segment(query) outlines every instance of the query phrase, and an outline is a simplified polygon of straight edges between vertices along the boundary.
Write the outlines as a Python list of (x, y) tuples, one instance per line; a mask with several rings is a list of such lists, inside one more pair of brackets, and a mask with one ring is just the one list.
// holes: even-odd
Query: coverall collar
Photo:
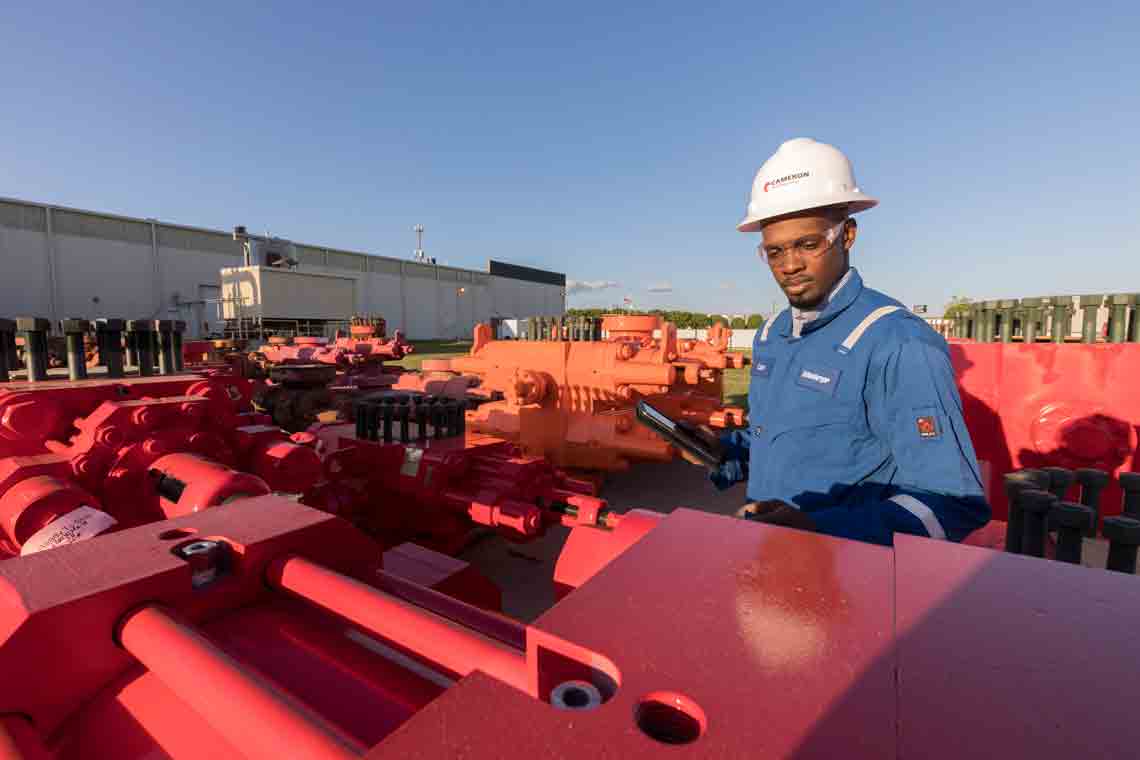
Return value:
[[(863, 290), (864, 286), (861, 277), (855, 268), (851, 267), (847, 273), (838, 281), (829, 294), (825, 306), (817, 317), (803, 325), (801, 337), (825, 326), (854, 302)], [(793, 313), (789, 307), (788, 318), (779, 328), (779, 334), (785, 338), (792, 334), (793, 322)]]

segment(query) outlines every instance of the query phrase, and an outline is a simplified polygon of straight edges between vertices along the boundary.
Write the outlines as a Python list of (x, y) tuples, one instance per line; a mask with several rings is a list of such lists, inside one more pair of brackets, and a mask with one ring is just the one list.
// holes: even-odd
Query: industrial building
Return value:
[[(40, 316), (52, 319), (116, 317), (131, 319), (184, 319), (189, 335), (203, 335), (223, 317), (220, 270), (240, 268), (247, 263), (242, 244), (229, 232), (0, 197), (0, 257), (5, 275), (0, 279), (0, 302), (4, 316)], [(250, 235), (252, 241), (284, 247), (294, 264), (281, 270), (303, 275), (323, 275), (337, 284), (336, 318), (347, 319), (354, 313), (382, 314), (391, 330), (401, 328), (410, 339), (469, 337), (475, 324), (500, 318), (561, 315), (565, 309), (565, 275), (491, 260), (486, 271), (472, 270)], [(299, 321), (320, 318), (314, 314), (288, 314)]]

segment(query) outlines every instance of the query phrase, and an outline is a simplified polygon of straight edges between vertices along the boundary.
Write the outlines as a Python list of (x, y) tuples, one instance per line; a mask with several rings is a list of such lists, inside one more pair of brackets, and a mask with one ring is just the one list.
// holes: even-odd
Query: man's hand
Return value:
[[(686, 462), (709, 470), (708, 464), (679, 446), (674, 446), (674, 448)], [(706, 425), (691, 425), (692, 429), (696, 430), (708, 437), (710, 440), (715, 441), (719, 439), (718, 434), (710, 427)]]
[(747, 504), (735, 513), (736, 517), (747, 519), (757, 522), (812, 531), (816, 529), (814, 522), (808, 514), (779, 500), (768, 500), (760, 502), (752, 502)]

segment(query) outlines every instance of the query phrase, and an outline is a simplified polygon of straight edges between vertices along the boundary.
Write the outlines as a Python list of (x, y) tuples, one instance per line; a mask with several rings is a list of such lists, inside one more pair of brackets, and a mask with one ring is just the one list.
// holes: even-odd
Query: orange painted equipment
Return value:
[(451, 372), (479, 378), (478, 393), (498, 399), (485, 403), (469, 414), (471, 427), (476, 431), (517, 441), (529, 455), (548, 457), (556, 466), (598, 470), (621, 470), (636, 460), (669, 461), (675, 453), (667, 443), (635, 423), (632, 408), (642, 397), (674, 418), (721, 427), (743, 424), (743, 409), (722, 406), (723, 367), (709, 366), (703, 359), (681, 354), (674, 326), (655, 317), (607, 317), (602, 327), (609, 332), (610, 340), (546, 340), (492, 341), (490, 326), (477, 325), (471, 354), (450, 360)]

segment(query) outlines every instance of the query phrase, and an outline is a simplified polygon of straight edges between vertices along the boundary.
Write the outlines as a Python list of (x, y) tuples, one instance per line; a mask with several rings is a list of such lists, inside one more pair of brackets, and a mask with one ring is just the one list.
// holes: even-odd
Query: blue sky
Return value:
[(638, 306), (736, 312), (769, 311), (780, 295), (754, 251), (755, 237), (735, 232), (753, 175), (782, 140), (803, 135), (834, 143), (852, 156), (860, 184), (882, 204), (863, 215), (854, 260), (870, 284), (910, 304), (929, 303), (935, 312), (953, 293), (984, 297), (1140, 290), (1140, 13), (1137, 4), (920, 4), (635, 3), (229, 3), (145, 4), (13, 3), (0, 19), (0, 195), (220, 228), (239, 224), (297, 240), (405, 257), (414, 247), (413, 223), (426, 225), (425, 247), (442, 262), (480, 268), (492, 257), (566, 272), (571, 279), (619, 285), (572, 295), (571, 305), (608, 305), (630, 295)]

